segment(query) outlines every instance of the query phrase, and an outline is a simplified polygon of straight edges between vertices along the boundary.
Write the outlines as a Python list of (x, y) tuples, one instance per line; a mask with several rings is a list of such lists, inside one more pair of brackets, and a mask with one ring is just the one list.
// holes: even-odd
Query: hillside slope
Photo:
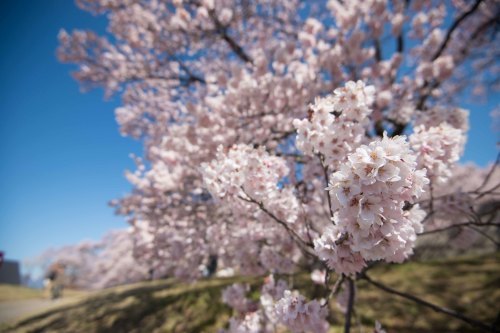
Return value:
[[(91, 295), (72, 305), (55, 309), (23, 320), (8, 328), (2, 332), (191, 332), (215, 332), (224, 326), (231, 315), (231, 310), (221, 303), (221, 289), (235, 282), (247, 282), (256, 287), (260, 278), (230, 278), (205, 280), (192, 284), (177, 283), (173, 280), (147, 282), (108, 289)], [(410, 292), (431, 302), (463, 312), (474, 318), (492, 323), (498, 315), (500, 300), (500, 276), (499, 255), (479, 258), (468, 258), (401, 265), (381, 265), (371, 271), (370, 275), (374, 280), (381, 281), (398, 290)], [(379, 290), (361, 281), (359, 285), (355, 317), (356, 327), (364, 327), (364, 332), (371, 332), (375, 318), (379, 320), (389, 332), (477, 332), (473, 328), (462, 322)], [(306, 274), (289, 277), (290, 282), (310, 296), (324, 294), (321, 287), (313, 285)], [(333, 324), (331, 332), (341, 332), (342, 315), (333, 301), (329, 321)]]

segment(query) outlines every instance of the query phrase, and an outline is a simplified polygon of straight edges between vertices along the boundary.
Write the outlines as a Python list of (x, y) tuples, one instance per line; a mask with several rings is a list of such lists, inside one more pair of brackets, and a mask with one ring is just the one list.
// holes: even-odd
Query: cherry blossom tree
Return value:
[[(270, 276), (264, 283), (259, 303), (246, 299), (246, 286), (236, 285), (224, 292), (224, 301), (242, 315), (230, 320), (229, 332), (267, 332), (282, 324), (294, 332), (325, 332), (328, 328), (324, 303), (334, 296), (345, 297), (345, 332), (350, 332), (357, 280), (365, 280), (379, 289), (414, 301), (488, 332), (494, 327), (386, 286), (368, 276), (369, 269), (377, 264), (402, 263), (410, 258), (420, 235), (467, 229), (497, 245), (499, 238), (487, 231), (499, 227), (498, 197), (500, 187), (497, 162), (485, 171), (457, 166), (467, 138), (469, 112), (459, 107), (467, 95), (471, 100), (498, 88), (499, 24), (500, 5), (495, 0), (453, 1), (371, 0), (367, 1), (183, 0), (77, 0), (80, 8), (109, 18), (108, 32), (102, 37), (91, 31), (60, 32), (59, 60), (78, 65), (74, 75), (84, 88), (102, 87), (108, 96), (120, 93), (123, 103), (115, 112), (121, 133), (144, 142), (144, 157), (135, 157), (137, 169), (126, 174), (134, 189), (128, 196), (112, 202), (118, 213), (127, 217), (132, 230), (134, 256), (158, 276), (174, 275), (191, 281), (220, 269), (244, 275), (286, 274), (323, 267), (324, 285), (330, 290), (325, 300), (308, 300), (297, 291)], [(475, 176), (462, 188), (457, 182), (470, 172)], [(384, 332), (379, 322), (374, 331)]]
[(145, 262), (135, 260), (134, 251), (134, 236), (129, 229), (109, 231), (100, 241), (83, 241), (77, 244), (48, 249), (38, 256), (31, 259), (24, 263), (24, 268), (28, 269), (32, 278), (41, 273), (45, 275), (50, 267), (55, 263), (64, 264), (66, 277), (65, 282), (69, 287), (88, 290), (99, 289), (151, 279), (154, 273)]

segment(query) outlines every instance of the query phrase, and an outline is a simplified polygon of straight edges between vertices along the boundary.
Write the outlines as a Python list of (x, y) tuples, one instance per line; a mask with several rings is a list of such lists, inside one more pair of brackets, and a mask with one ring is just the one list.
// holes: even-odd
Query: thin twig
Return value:
[(293, 239), (295, 239), (301, 248), (304, 246), (306, 247), (302, 249), (304, 249), (308, 255), (314, 255), (305, 249), (310, 248), (314, 247), (312, 243), (306, 242), (292, 229), (288, 225), (287, 223), (281, 220), (268, 210), (267, 209), (262, 202), (258, 202), (245, 192), (242, 187), (242, 190), (248, 198), (241, 196), (237, 196), (242, 200), (252, 203), (256, 204), (260, 209), (275, 221), (284, 227)]
[(496, 248), (500, 248), (500, 243), (497, 241), (492, 237), (483, 231), (472, 226), (467, 226), (468, 228), (473, 230), (481, 235), (492, 242), (498, 247)]
[(430, 212), (428, 213), (427, 213), (424, 219), (423, 219), (421, 223), (423, 224), (429, 220), (435, 213), (436, 212)]
[(345, 274), (344, 276), (343, 274), (339, 276), (331, 290), (325, 302), (322, 306), (323, 307), (327, 306), (329, 304), (329, 300), (338, 293), (345, 279)]
[(491, 177), (497, 168), (500, 163), (500, 151), (497, 155), (496, 159), (491, 169), (488, 173), (483, 182), (476, 190), (476, 192), (479, 192), (482, 188), (486, 186)]
[(492, 188), (486, 191), (479, 194), (478, 195), (475, 199), (476, 200), (486, 195), (491, 194), (495, 194), (495, 192), (494, 191), (499, 188), (500, 188), (500, 183), (499, 183)]
[[(329, 185), (328, 168), (329, 167), (325, 165), (324, 160), (324, 156), (322, 155), (318, 155), (323, 171), (326, 187), (330, 186)], [(331, 198), (329, 190), (325, 190), (327, 194), (327, 198), (329, 209), (331, 223), (335, 225), (333, 218), (334, 218), (334, 213), (331, 201)]]
[(208, 12), (211, 19), (215, 26), (217, 32), (220, 36), (228, 45), (233, 52), (242, 60), (247, 63), (253, 64), (253, 60), (235, 40), (228, 34), (227, 27), (222, 24), (218, 18), (216, 14), (214, 8)]
[(420, 235), (427, 235), (445, 231), (452, 229), (461, 227), (476, 226), (480, 227), (483, 226), (495, 226), (500, 227), (500, 223), (479, 223), (470, 221), (468, 222), (459, 223), (447, 226), (442, 228), (425, 231), (419, 234)]

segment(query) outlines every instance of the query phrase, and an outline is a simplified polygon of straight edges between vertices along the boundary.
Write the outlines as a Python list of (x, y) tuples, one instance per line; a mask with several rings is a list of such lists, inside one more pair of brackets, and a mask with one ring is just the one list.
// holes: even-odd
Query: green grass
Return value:
[[(177, 283), (173, 280), (147, 282), (109, 289), (86, 297), (76, 304), (44, 313), (21, 321), (4, 332), (194, 332), (216, 332), (225, 325), (232, 314), (231, 310), (220, 302), (222, 289), (235, 282), (248, 282), (256, 289), (262, 278), (230, 278), (205, 280), (192, 284)], [(499, 255), (477, 258), (460, 258), (451, 260), (410, 263), (403, 265), (380, 265), (370, 271), (371, 278), (384, 283), (395, 289), (408, 292), (433, 303), (463, 312), (472, 317), (489, 323), (493, 322), (500, 308), (500, 276)], [(373, 323), (377, 318), (389, 332), (427, 333), (434, 332), (477, 332), (477, 330), (460, 321), (379, 290), (360, 280), (357, 291), (356, 312), (353, 332), (358, 332), (361, 325), (366, 333), (373, 332)], [(323, 289), (311, 283), (307, 274), (300, 274), (288, 279), (308, 297), (325, 295)], [(343, 316), (335, 306), (332, 301), (329, 320), (332, 324), (331, 332), (342, 332)]]

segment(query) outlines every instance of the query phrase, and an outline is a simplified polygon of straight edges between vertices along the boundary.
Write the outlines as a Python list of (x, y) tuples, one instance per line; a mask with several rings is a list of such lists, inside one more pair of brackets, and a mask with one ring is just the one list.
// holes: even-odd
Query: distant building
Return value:
[(18, 262), (16, 261), (8, 260), (4, 260), (1, 266), (0, 267), (0, 283), (20, 285), (21, 283), (20, 267)]

